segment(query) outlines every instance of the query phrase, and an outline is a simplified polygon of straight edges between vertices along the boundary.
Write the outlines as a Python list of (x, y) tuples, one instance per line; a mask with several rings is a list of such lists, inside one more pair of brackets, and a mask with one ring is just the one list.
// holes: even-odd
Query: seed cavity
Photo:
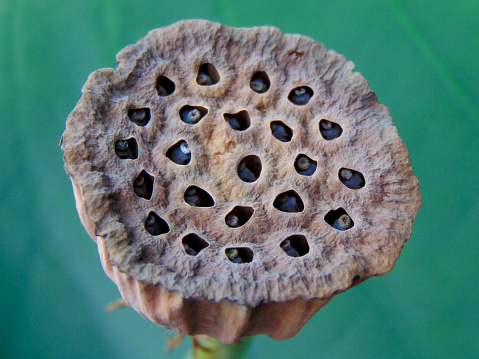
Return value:
[(299, 174), (305, 176), (311, 176), (316, 170), (317, 166), (317, 162), (313, 160), (307, 156), (303, 154), (301, 154), (297, 156), (297, 157), (294, 164), (295, 168), (298, 173)]
[(270, 81), (268, 75), (263, 71), (257, 71), (252, 77), (250, 83), (250, 88), (255, 92), (260, 94), (264, 93), (268, 91), (270, 87)]
[(182, 140), (181, 140), (169, 148), (166, 153), (166, 157), (170, 159), (173, 162), (179, 165), (188, 165), (191, 159), (191, 150), (186, 141)]
[(160, 76), (157, 80), (156, 88), (159, 96), (164, 97), (168, 96), (174, 93), (176, 87), (174, 82), (172, 81), (168, 78), (164, 76)]
[(254, 255), (253, 251), (249, 248), (243, 247), (237, 247), (235, 248), (229, 248), (225, 249), (225, 254), (228, 259), (232, 262), (238, 264), (251, 262), (253, 259)]
[(293, 134), (293, 133), (292, 129), (280, 121), (272, 121), (270, 125), (272, 134), (275, 138), (282, 142), (290, 142), (292, 138)]
[(341, 182), (347, 187), (351, 189), (359, 189), (365, 186), (365, 180), (363, 175), (359, 172), (351, 169), (345, 168), (341, 168), (339, 171), (338, 176)]
[(226, 113), (225, 112), (224, 117), (226, 121), (233, 130), (239, 131), (243, 131), (250, 127), (251, 124), (250, 117), (247, 111), (243, 110), (237, 113)]
[(290, 213), (298, 212), (302, 212), (304, 209), (304, 204), (302, 200), (298, 194), (295, 191), (291, 190), (290, 191), (284, 192), (278, 195), (274, 201), (273, 206), (277, 209), (283, 212), (292, 212)]
[(154, 180), (154, 177), (150, 175), (144, 170), (143, 169), (133, 182), (133, 187), (135, 194), (139, 197), (141, 197), (147, 200), (150, 200), (152, 196)]
[(341, 136), (342, 132), (342, 129), (340, 125), (334, 122), (329, 121), (329, 120), (322, 119), (319, 124), (320, 133), (324, 139), (330, 141), (335, 139)]
[(259, 157), (254, 155), (250, 155), (243, 158), (240, 162), (237, 169), (238, 175), (242, 181), (251, 183), (256, 181), (260, 176), (262, 170), (262, 166), (261, 161)]
[(209, 243), (197, 235), (193, 233), (192, 233), (183, 237), (182, 242), (184, 249), (187, 254), (191, 256), (195, 256), (199, 254), (200, 251), (208, 247)]
[(292, 257), (300, 257), (306, 255), (309, 251), (309, 245), (307, 240), (304, 235), (293, 235), (288, 237), (280, 243), (280, 248), (287, 254)]
[(303, 106), (307, 104), (312, 97), (314, 93), (312, 89), (310, 87), (306, 86), (300, 86), (302, 87), (297, 87), (292, 90), (291, 91), (288, 96), (288, 99), (294, 104), (298, 106)]
[(151, 235), (155, 236), (167, 233), (171, 230), (170, 229), (168, 223), (163, 219), (156, 214), (155, 212), (151, 211), (148, 215), (147, 219), (145, 221), (145, 228)]
[(205, 63), (200, 66), (198, 72), (196, 81), (198, 85), (205, 86), (209, 86), (214, 85), (218, 83), (220, 79), (220, 76), (218, 72), (214, 66), (210, 63)]
[(137, 125), (142, 127), (146, 126), (151, 118), (150, 108), (139, 108), (137, 109), (129, 109), (128, 111), (128, 115), (129, 119)]
[(241, 206), (237, 206), (225, 216), (225, 224), (231, 228), (235, 228), (240, 227), (247, 223), (254, 213), (254, 209), (251, 207)]
[(336, 229), (342, 231), (348, 230), (354, 226), (354, 222), (352, 219), (343, 208), (337, 208), (339, 209), (329, 211), (324, 218), (327, 223)]
[(198, 106), (193, 106), (185, 105), (180, 109), (179, 114), (182, 121), (188, 124), (193, 125), (197, 124), (208, 112), (209, 111), (205, 108)]
[(184, 198), (185, 202), (191, 206), (198, 207), (214, 207), (215, 203), (211, 195), (206, 191), (196, 186), (189, 186), (186, 190), (184, 194)]
[(137, 142), (135, 138), (128, 138), (130, 139), (117, 141), (115, 144), (115, 151), (117, 156), (121, 159), (137, 159), (138, 157), (138, 146)]

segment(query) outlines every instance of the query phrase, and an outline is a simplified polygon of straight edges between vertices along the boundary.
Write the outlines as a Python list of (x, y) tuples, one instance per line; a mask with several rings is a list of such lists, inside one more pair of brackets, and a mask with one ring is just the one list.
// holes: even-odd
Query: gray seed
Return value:
[(284, 251), (288, 251), (291, 247), (291, 243), (290, 240), (285, 240), (281, 243), (281, 247)]
[(347, 229), (351, 228), (352, 222), (351, 218), (347, 214), (343, 214), (338, 220), (339, 224), (345, 229)]
[(309, 169), (311, 164), (310, 160), (305, 156), (302, 156), (297, 159), (296, 164), (297, 168), (302, 171), (305, 171)]
[(201, 114), (199, 110), (197, 109), (193, 109), (188, 113), (187, 118), (188, 120), (193, 123), (198, 121), (201, 117)]
[(266, 88), (266, 84), (262, 81), (264, 80), (258, 78), (258, 79), (251, 80), (250, 85), (250, 86), (253, 90), (254, 91), (260, 93), (260, 92), (264, 92)]
[(238, 253), (237, 249), (233, 248), (230, 248), (225, 251), (228, 258), (232, 261), (238, 257)]
[(238, 166), (238, 172), (240, 172), (244, 170), (245, 168), (245, 162), (243, 161), (241, 161)]
[(342, 169), (340, 172), (340, 177), (345, 180), (348, 180), (352, 178), (353, 174), (351, 170), (347, 169)]
[(191, 151), (187, 143), (186, 142), (182, 142), (180, 145), (180, 149), (183, 154), (187, 155), (191, 153)]
[(331, 129), (333, 126), (332, 122), (326, 120), (322, 120), (321, 123), (320, 122), (322, 128), (328, 130), (326, 129)]
[(152, 215), (150, 215), (145, 222), (145, 223), (147, 227), (151, 227), (154, 226), (156, 221), (154, 216)]
[(209, 85), (212, 83), (211, 79), (207, 74), (203, 72), (199, 72), (197, 78), (197, 83), (200, 85)]
[(131, 114), (131, 119), (132, 121), (136, 121), (140, 122), (143, 121), (146, 115), (145, 110), (143, 109), (136, 109), (138, 110), (134, 110)]
[(225, 220), (226, 224), (230, 227), (237, 227), (239, 223), (238, 217), (234, 216), (236, 215), (227, 215)]
[(195, 250), (186, 244), (184, 244), (184, 247), (185, 251), (188, 255), (195, 256), (198, 254)]
[(128, 150), (128, 142), (125, 140), (124, 140), (116, 143), (116, 147), (118, 151), (124, 152), (124, 151)]
[(277, 202), (280, 204), (285, 204), (288, 200), (289, 196), (288, 195), (283, 193), (284, 194), (279, 195), (277, 198)]
[(297, 96), (301, 96), (305, 94), (306, 93), (306, 89), (303, 87), (298, 87), (293, 90), (295, 95)]
[(187, 190), (186, 193), (187, 196), (192, 197), (197, 195), (197, 192), (195, 188), (191, 188)]

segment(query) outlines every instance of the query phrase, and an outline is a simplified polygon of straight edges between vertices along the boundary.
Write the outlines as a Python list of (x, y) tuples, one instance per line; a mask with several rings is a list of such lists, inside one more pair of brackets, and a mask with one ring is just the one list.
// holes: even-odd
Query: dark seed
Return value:
[(192, 248), (186, 244), (184, 244), (184, 248), (186, 253), (191, 256), (196, 256), (198, 253)]
[(280, 246), (289, 256), (294, 257), (299, 257), (299, 255), (295, 248), (294, 249), (291, 245), (291, 242), (287, 239), (283, 241)]
[(329, 141), (337, 138), (341, 136), (342, 132), (342, 129), (340, 125), (336, 123), (329, 121), (325, 120), (321, 120), (320, 123), (320, 132), (323, 138)]
[(292, 90), (289, 95), (288, 98), (293, 104), (300, 106), (306, 105), (309, 101), (313, 95), (313, 93), (312, 89), (306, 86), (301, 86), (303, 87), (298, 87)]
[(311, 159), (305, 155), (299, 155), (296, 159), (294, 165), (296, 170), (300, 175), (307, 176), (311, 176), (316, 170), (317, 166), (317, 162)]
[(168, 233), (170, 229), (166, 221), (158, 216), (155, 212), (150, 212), (145, 222), (145, 229), (152, 235), (158, 235), (166, 233)]
[(176, 86), (175, 83), (168, 78), (164, 76), (160, 76), (157, 80), (157, 87), (156, 85), (158, 95), (162, 97), (168, 96), (172, 94), (175, 90)]
[(128, 145), (128, 141), (124, 140), (122, 141), (118, 141), (115, 146), (115, 151), (117, 155), (120, 159), (129, 159), (134, 158), (134, 156)]
[(145, 199), (150, 200), (152, 195), (153, 189), (154, 178), (147, 173), (143, 170), (137, 177), (134, 181), (133, 184), (133, 188), (136, 195)]
[(238, 174), (241, 179), (242, 180), (246, 182), (255, 182), (257, 179), (255, 175), (249, 169), (245, 167), (243, 170), (239, 171), (238, 170)]
[(275, 121), (270, 123), (272, 134), (274, 137), (282, 142), (287, 142), (291, 141), (291, 140), (293, 133), (291, 129), (283, 123), (280, 121)]
[(239, 225), (239, 221), (237, 216), (229, 214), (231, 215), (227, 215), (225, 220), (226, 224), (230, 227), (238, 227)]
[(304, 205), (301, 199), (294, 191), (288, 191), (277, 196), (273, 204), (274, 207), (281, 211), (286, 212), (300, 212), (304, 210)]
[(365, 186), (365, 180), (363, 176), (360, 172), (344, 168), (340, 170), (339, 174), (339, 178), (342, 183), (347, 187), (351, 189), (359, 189)]
[(191, 151), (186, 141), (180, 141), (171, 147), (167, 150), (166, 155), (171, 161), (179, 165), (186, 165), (190, 162), (191, 158)]
[(205, 86), (212, 85), (213, 83), (213, 82), (209, 76), (205, 73), (203, 72), (199, 72), (197, 76), (197, 83), (200, 85)]

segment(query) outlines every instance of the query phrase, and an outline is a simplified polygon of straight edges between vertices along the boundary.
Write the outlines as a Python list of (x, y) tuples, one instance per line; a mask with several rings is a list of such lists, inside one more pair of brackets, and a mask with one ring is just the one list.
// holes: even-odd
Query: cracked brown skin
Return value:
[[(234, 28), (202, 20), (187, 20), (152, 31), (144, 38), (122, 50), (117, 56), (118, 68), (94, 71), (82, 89), (83, 95), (69, 117), (62, 141), (66, 171), (71, 178), (80, 219), (90, 236), (96, 241), (104, 270), (117, 285), (125, 301), (142, 315), (156, 323), (183, 334), (206, 334), (225, 342), (235, 342), (239, 337), (265, 333), (275, 339), (284, 339), (295, 335), (309, 318), (335, 295), (372, 276), (382, 275), (391, 270), (411, 232), (412, 224), (421, 202), (417, 180), (411, 169), (407, 151), (385, 106), (380, 104), (366, 81), (344, 57), (305, 36), (284, 34), (274, 27)], [(259, 156), (262, 165), (261, 176), (253, 183), (242, 182), (237, 174), (238, 163), (248, 155)], [(282, 212), (272, 206), (278, 194), (294, 190), (304, 202), (304, 210), (298, 213)], [(216, 203), (213, 207), (199, 208), (184, 203), (184, 191), (192, 184), (210, 193)], [(302, 257), (290, 257), (279, 246), (284, 239), (295, 234), (305, 235), (310, 251)], [(186, 140), (191, 151), (191, 162), (184, 166), (175, 164), (165, 156), (167, 149), (181, 140)], [(133, 181), (143, 169), (155, 178), (151, 200), (137, 197), (133, 189)], [(232, 229), (225, 224), (225, 216), (236, 206), (254, 207), (254, 214), (245, 225)], [(335, 230), (324, 218), (327, 212), (342, 207), (354, 221), (354, 226), (346, 231)], [(138, 141), (139, 159), (120, 159), (115, 153), (115, 142), (132, 137)], [(348, 189), (337, 177), (342, 167), (362, 172), (366, 185), (358, 190)], [(144, 223), (150, 211), (154, 211), (169, 224), (170, 232), (154, 237), (145, 230)], [(199, 65), (212, 63), (221, 77), (217, 85), (201, 86), (196, 82)], [(195, 125), (186, 124), (179, 119), (179, 109), (186, 105), (205, 107), (209, 112)], [(196, 256), (187, 255), (180, 239), (193, 232), (210, 244)], [(248, 111), (252, 125), (246, 131), (234, 131), (225, 120), (224, 114)], [(250, 263), (236, 264), (227, 259), (225, 247), (251, 248), (255, 256)], [(295, 158), (301, 153), (318, 162), (313, 176), (299, 176), (294, 167)], [(296, 106), (288, 100), (289, 91), (300, 86), (309, 86), (315, 93), (305, 106)], [(339, 124), (343, 131), (339, 138), (327, 142), (320, 134), (319, 123), (323, 118)], [(272, 85), (266, 93), (258, 94), (249, 87), (251, 78), (256, 71), (266, 72)], [(293, 130), (291, 142), (281, 142), (271, 134), (271, 121), (281, 121)], [(138, 126), (128, 118), (128, 109), (149, 107), (152, 117), (146, 126)], [(158, 96), (156, 79), (164, 75), (175, 83), (175, 91), (169, 96)]]

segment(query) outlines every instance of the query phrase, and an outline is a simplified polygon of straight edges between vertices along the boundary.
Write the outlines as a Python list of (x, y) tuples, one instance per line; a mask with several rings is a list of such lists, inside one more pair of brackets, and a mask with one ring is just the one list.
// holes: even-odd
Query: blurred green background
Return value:
[(169, 356), (165, 355), (166, 335), (172, 333), (147, 321), (128, 308), (106, 314), (104, 305), (118, 298), (117, 287), (103, 274), (95, 247), (78, 220), (69, 179), (63, 170), (62, 154), (58, 145), (67, 116), (81, 96), (80, 90), (89, 73), (99, 68), (115, 66), (115, 53), (144, 36), (150, 29), (167, 25), (185, 18), (204, 18), (235, 26), (274, 25), (284, 32), (305, 34), (346, 56), (367, 79), (381, 102), (388, 106), (400, 134), (408, 147), (413, 168), (419, 180), (423, 203), (413, 227), (413, 233), (393, 271), (382, 277), (374, 278), (336, 297), (307, 323), (300, 333), (291, 340), (276, 342), (263, 335), (254, 338), (245, 358), (479, 358), (479, 287), (476, 281), (479, 270), (479, 245), (477, 231), (479, 220), (479, 66), (479, 1), (397, 0), (337, 1), (260, 1), (256, 0), (150, 1), (105, 0), (59, 1), (0, 0), (0, 128), (2, 156), (0, 174), (0, 358), (177, 358), (183, 355), (189, 343), (184, 343)]

